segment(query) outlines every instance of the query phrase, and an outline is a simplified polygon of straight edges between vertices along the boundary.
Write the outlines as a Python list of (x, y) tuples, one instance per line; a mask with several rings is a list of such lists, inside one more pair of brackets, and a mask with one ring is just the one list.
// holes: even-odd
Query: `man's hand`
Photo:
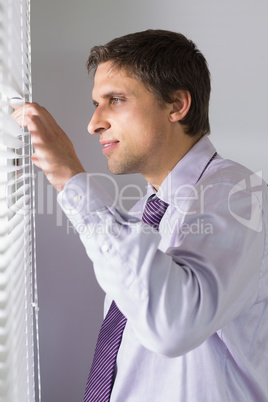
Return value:
[(49, 181), (58, 191), (61, 191), (68, 180), (75, 175), (85, 171), (81, 163), (76, 154), (72, 143), (66, 134), (58, 125), (54, 119), (47, 110), (36, 103), (27, 103), (20, 107), (10, 104), (16, 109), (13, 113), (12, 116), (20, 126), (28, 127), (31, 134), (34, 151), (32, 158), (33, 163), (40, 168), (41, 168)]

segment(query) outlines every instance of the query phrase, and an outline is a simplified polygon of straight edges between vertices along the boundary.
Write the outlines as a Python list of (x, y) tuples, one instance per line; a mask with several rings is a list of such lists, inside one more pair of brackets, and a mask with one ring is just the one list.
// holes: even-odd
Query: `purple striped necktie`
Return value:
[[(101, 327), (96, 347), (92, 365), (87, 382), (83, 402), (108, 402), (110, 398), (113, 382), (115, 364), (118, 351), (127, 319), (121, 312), (114, 301), (113, 301)], [(153, 195), (148, 199), (143, 213), (142, 220), (157, 230), (158, 230), (160, 222), (168, 206), (168, 204)]]

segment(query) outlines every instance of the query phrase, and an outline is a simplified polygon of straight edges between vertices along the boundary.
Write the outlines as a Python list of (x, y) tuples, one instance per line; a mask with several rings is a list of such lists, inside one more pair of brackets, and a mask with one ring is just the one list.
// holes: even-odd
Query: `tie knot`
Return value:
[(143, 214), (142, 218), (143, 222), (147, 223), (148, 224), (157, 230), (159, 229), (159, 224), (169, 204), (163, 201), (154, 195), (148, 198)]

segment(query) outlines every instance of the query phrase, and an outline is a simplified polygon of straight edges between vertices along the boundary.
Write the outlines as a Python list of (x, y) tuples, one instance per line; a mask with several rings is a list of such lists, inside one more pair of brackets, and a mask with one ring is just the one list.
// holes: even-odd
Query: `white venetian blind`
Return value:
[(20, 103), (31, 100), (30, 41), (30, 0), (0, 0), (0, 160), (0, 402), (9, 402), (40, 401), (40, 377), (39, 372), (37, 315), (38, 311), (37, 302), (35, 264), (34, 205), (33, 170), (30, 158), (31, 151), (30, 136), (27, 130), (20, 128), (10, 115), (13, 110), (10, 106), (10, 101)]

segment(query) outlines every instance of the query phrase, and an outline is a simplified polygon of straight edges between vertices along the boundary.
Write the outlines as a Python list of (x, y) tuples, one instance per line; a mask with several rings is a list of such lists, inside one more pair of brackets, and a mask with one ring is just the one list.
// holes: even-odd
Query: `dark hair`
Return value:
[(102, 46), (96, 46), (92, 48), (87, 62), (88, 73), (92, 70), (95, 72), (99, 64), (109, 61), (111, 61), (114, 68), (125, 68), (129, 74), (133, 76), (143, 83), (162, 102), (172, 103), (174, 100), (173, 96), (177, 90), (185, 90), (189, 92), (192, 100), (190, 109), (184, 119), (179, 122), (184, 125), (185, 132), (191, 136), (208, 134), (210, 132), (209, 117), (208, 118), (210, 92), (211, 88), (210, 81), (210, 75), (206, 60), (194, 43), (183, 35), (179, 33), (163, 30), (146, 30), (146, 31), (129, 34), (113, 40)]

